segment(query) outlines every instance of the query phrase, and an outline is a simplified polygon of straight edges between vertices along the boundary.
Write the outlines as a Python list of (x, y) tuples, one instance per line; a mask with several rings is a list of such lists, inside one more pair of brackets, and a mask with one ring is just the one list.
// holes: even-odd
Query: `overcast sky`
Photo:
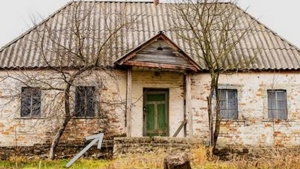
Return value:
[[(272, 30), (279, 34), (282, 37), (300, 48), (300, 23), (299, 19), (300, 13), (300, 0), (239, 0), (238, 5), (243, 9), (247, 9), (247, 12), (256, 18)], [(56, 11), (71, 0), (0, 0), (0, 48), (14, 39), (27, 30), (32, 26), (32, 18), (40, 18), (36, 16), (41, 16), (45, 18)]]

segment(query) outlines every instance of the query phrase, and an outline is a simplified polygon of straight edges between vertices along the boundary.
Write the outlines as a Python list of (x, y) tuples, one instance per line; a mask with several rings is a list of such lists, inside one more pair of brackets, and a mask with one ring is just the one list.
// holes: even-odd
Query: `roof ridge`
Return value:
[(0, 48), (0, 52), (1, 52), (6, 48), (10, 46), (18, 41), (24, 37), (32, 31), (44, 23), (45, 23), (52, 18), (57, 14), (63, 10), (64, 9), (71, 5), (71, 4), (75, 2), (76, 1), (72, 1), (70, 2), (69, 2), (65, 5), (57, 10), (53, 13), (51, 14), (47, 17), (36, 24), (35, 24), (30, 28), (23, 33), (12, 40), (5, 45)]
[[(153, 3), (153, 0), (85, 0), (81, 1), (75, 1), (77, 2), (81, 2), (90, 3), (88, 2), (97, 3), (104, 3), (102, 2), (107, 3)], [(159, 2), (162, 3), (164, 2)]]
[[(79, 1), (74, 1), (76, 2), (91, 3), (89, 2), (96, 3), (153, 3), (153, 0), (81, 0), (83, 1), (77, 0)], [(186, 4), (190, 2), (176, 2), (160, 1), (159, 4)], [(234, 4), (231, 2), (206, 2), (209, 4)], [(205, 3), (203, 2), (198, 2), (201, 3)]]

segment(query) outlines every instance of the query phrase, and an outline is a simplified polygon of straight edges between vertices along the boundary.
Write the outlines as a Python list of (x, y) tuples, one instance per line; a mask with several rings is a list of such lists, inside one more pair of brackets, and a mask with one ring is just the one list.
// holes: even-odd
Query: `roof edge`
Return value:
[(245, 10), (244, 10), (239, 6), (237, 4), (231, 3), (229, 3), (235, 6), (238, 10), (243, 12), (243, 13), (249, 17), (255, 22), (262, 26), (267, 30), (271, 32), (274, 36), (276, 36), (282, 41), (286, 42), (290, 47), (294, 48), (299, 52), (300, 52), (300, 48), (292, 43), (288, 40), (279, 35), (279, 34), (271, 29), (263, 23), (261, 22), (256, 18), (251, 15)]
[(65, 5), (57, 10), (53, 13), (51, 14), (47, 17), (45, 19), (41, 18), (43, 20), (35, 24), (30, 28), (26, 31), (9, 42), (0, 48), (0, 52), (1, 52), (6, 48), (10, 46), (18, 41), (28, 34), (39, 26), (43, 24), (44, 23), (45, 23), (52, 18), (57, 14), (63, 10), (64, 9), (71, 5), (71, 4), (75, 2), (76, 1), (73, 1), (69, 2)]

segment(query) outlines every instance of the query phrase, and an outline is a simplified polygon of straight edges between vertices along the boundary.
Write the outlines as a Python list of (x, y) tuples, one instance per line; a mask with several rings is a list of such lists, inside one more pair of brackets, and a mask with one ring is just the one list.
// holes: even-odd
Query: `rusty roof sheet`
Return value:
[[(88, 60), (92, 60), (95, 56), (99, 57), (102, 66), (113, 66), (115, 61), (127, 53), (145, 42), (156, 35), (161, 31), (182, 50), (198, 63), (202, 69), (206, 69), (205, 63), (195, 55), (195, 51), (172, 30), (172, 26), (175, 13), (171, 7), (172, 3), (161, 3), (158, 5), (148, 2), (110, 2), (85, 1), (81, 2), (72, 2), (63, 7), (52, 15), (0, 49), (0, 69), (7, 69), (30, 68), (45, 68), (50, 66), (65, 67), (76, 67), (86, 63), (81, 59), (76, 57), (76, 47), (80, 46)], [(233, 4), (229, 3), (220, 3), (220, 5), (232, 6), (240, 16), (238, 23), (241, 25), (236, 29), (231, 31), (241, 31), (249, 29), (242, 40), (237, 44), (228, 57), (222, 64), (229, 65), (235, 65), (255, 56), (255, 61), (247, 64), (239, 64), (237, 69), (256, 70), (296, 70), (300, 69), (300, 53), (299, 49), (256, 20), (245, 12)], [(109, 42), (104, 42), (112, 27), (119, 27), (123, 24), (128, 24), (119, 30)], [(81, 47), (78, 41), (71, 34), (73, 28), (77, 28), (81, 34)], [(82, 22), (78, 26), (71, 21), (78, 18)], [(183, 30), (183, 34), (189, 34)]]

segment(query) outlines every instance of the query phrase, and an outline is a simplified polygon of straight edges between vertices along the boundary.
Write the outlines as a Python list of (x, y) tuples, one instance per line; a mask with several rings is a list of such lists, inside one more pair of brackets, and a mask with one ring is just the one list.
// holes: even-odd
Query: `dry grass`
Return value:
[[(232, 154), (231, 159), (227, 161), (221, 161), (216, 158), (212, 159), (207, 156), (208, 149), (204, 147), (198, 147), (191, 150), (189, 154), (191, 160), (191, 164), (193, 169), (254, 169), (258, 168), (263, 169), (296, 169), (300, 168), (300, 154), (295, 154), (291, 152), (280, 152), (273, 150), (267, 153), (263, 154), (259, 157), (247, 156), (239, 156)], [(163, 150), (158, 150), (158, 151), (141, 154), (128, 154), (122, 157), (118, 157), (113, 160), (93, 160), (81, 159), (76, 161), (70, 168), (73, 169), (93, 168), (98, 169), (159, 169), (163, 168), (163, 163), (164, 157), (168, 154)], [(54, 169), (65, 168), (66, 163), (70, 160), (59, 160), (53, 161), (41, 160), (37, 158), (29, 160), (24, 158), (18, 157), (14, 157), (7, 161), (0, 161), (0, 169), (8, 168), (13, 169)]]
[(155, 152), (151, 152), (143, 154), (127, 154), (126, 157), (119, 157), (113, 160), (107, 169), (159, 169), (163, 168), (163, 162), (164, 158), (167, 154), (162, 150), (159, 150)]
[(299, 169), (300, 167), (300, 154), (296, 154), (292, 152), (280, 152), (275, 150), (271, 150), (271, 151), (264, 153), (266, 154), (261, 154), (260, 157), (247, 157), (247, 156), (240, 158), (234, 158), (229, 161), (235, 168), (240, 169), (246, 168), (253, 169), (251, 168), (270, 169)]

